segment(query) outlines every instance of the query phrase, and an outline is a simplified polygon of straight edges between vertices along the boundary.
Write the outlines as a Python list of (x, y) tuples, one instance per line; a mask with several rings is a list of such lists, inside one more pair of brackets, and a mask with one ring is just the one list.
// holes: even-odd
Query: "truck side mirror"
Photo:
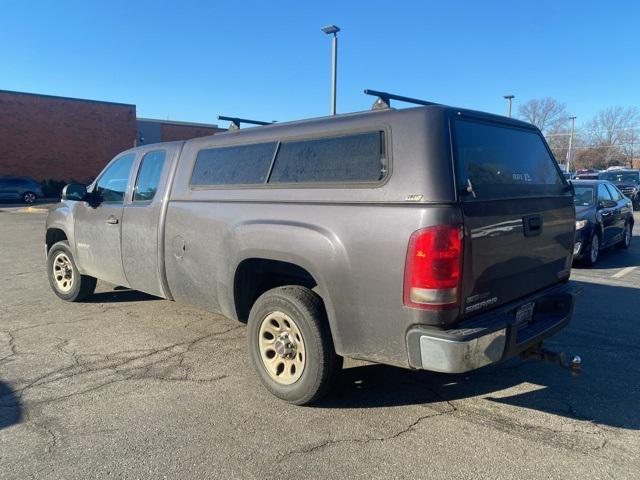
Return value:
[(61, 196), (62, 200), (81, 201), (86, 200), (87, 194), (86, 186), (82, 184), (78, 183), (70, 183), (63, 188)]

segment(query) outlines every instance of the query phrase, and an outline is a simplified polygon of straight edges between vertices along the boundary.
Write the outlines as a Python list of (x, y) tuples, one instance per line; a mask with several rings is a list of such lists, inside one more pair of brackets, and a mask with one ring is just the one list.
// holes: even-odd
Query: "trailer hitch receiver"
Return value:
[(579, 355), (571, 355), (570, 358), (563, 352), (554, 352), (543, 347), (542, 344), (538, 344), (527, 349), (521, 352), (520, 356), (523, 360), (532, 359), (554, 363), (570, 371), (573, 376), (577, 376), (581, 372), (582, 360)]

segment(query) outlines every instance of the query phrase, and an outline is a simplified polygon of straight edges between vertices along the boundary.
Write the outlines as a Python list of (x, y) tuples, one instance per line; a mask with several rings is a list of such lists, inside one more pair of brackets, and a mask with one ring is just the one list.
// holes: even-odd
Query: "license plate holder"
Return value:
[(516, 315), (515, 313), (516, 320), (516, 324), (523, 325), (531, 323), (533, 319), (533, 315), (535, 306), (535, 302), (533, 301), (520, 306), (516, 310)]

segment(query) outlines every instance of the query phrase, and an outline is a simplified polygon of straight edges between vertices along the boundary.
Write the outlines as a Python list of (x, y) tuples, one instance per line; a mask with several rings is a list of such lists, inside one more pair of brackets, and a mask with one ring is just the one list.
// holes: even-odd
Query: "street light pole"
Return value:
[(332, 58), (331, 73), (330, 114), (335, 116), (336, 112), (337, 77), (337, 51), (338, 45), (337, 34), (340, 30), (340, 28), (334, 25), (328, 25), (321, 28), (321, 29), (325, 34), (332, 35)]
[(511, 118), (512, 114), (512, 101), (515, 96), (513, 95), (506, 95), (503, 97), (506, 101), (507, 99), (507, 107), (508, 117)]
[(571, 120), (571, 126), (570, 130), (569, 143), (567, 155), (566, 170), (569, 174), (573, 155), (573, 139), (575, 122), (576, 116), (572, 116), (568, 118)]

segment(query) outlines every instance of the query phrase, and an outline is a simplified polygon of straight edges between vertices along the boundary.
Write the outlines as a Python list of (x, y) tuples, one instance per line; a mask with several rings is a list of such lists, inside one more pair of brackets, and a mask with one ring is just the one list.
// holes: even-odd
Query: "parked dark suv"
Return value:
[(0, 200), (14, 200), (21, 201), (28, 204), (34, 203), (37, 199), (43, 197), (42, 189), (39, 183), (29, 177), (9, 176), (0, 176)]
[(593, 266), (598, 260), (600, 251), (604, 248), (614, 245), (624, 249), (628, 249), (631, 241), (634, 222), (631, 201), (622, 194), (612, 183), (601, 180), (574, 180), (574, 203), (576, 211), (576, 240), (574, 246), (574, 260), (581, 261), (589, 266)]
[(612, 170), (599, 173), (599, 178), (605, 180), (609, 181), (616, 185), (619, 190), (628, 198), (632, 201), (634, 210), (640, 210), (640, 170), (623, 169), (618, 170)]

